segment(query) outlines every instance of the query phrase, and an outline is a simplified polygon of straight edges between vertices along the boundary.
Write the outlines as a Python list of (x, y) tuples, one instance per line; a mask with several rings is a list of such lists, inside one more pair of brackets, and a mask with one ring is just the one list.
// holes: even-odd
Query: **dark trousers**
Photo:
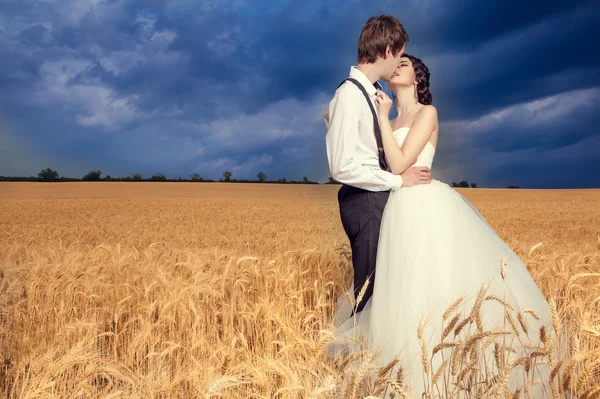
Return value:
[(355, 300), (358, 300), (360, 292), (368, 277), (370, 282), (360, 302), (353, 313), (362, 311), (367, 301), (372, 295), (374, 286), (377, 251), (382, 215), (389, 196), (389, 191), (381, 192), (372, 192), (343, 184), (338, 193), (338, 199), (342, 223), (351, 245), (354, 274), (354, 292)]

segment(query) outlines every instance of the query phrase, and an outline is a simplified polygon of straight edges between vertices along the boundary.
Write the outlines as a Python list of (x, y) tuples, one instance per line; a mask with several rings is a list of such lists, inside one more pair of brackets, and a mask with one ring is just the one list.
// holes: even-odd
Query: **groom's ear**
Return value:
[(393, 56), (392, 46), (388, 44), (386, 47), (385, 54), (384, 60), (385, 59), (386, 59)]

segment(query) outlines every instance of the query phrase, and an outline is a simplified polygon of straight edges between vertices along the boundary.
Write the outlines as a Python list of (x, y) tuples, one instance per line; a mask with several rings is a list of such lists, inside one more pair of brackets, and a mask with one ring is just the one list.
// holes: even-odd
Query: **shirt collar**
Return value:
[(367, 93), (371, 96), (375, 96), (377, 90), (383, 90), (383, 89), (379, 82), (371, 83), (364, 73), (359, 70), (353, 65), (350, 70), (350, 74), (349, 77), (356, 79), (366, 89)]

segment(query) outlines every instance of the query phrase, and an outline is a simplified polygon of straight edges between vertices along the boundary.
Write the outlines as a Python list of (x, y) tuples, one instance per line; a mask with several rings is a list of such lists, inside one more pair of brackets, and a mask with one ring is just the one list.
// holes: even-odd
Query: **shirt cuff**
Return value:
[(402, 187), (403, 181), (401, 176), (399, 175), (392, 175), (392, 180), (390, 181), (390, 185), (392, 190), (400, 189)]

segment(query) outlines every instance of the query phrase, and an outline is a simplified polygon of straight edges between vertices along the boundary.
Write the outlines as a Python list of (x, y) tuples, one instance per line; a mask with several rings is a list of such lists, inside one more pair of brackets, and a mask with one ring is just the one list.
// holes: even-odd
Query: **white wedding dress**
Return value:
[[(421, 360), (421, 345), (417, 337), (417, 330), (423, 316), (427, 315), (429, 320), (422, 335), (427, 342), (429, 359), (433, 348), (441, 341), (443, 313), (458, 297), (465, 296), (461, 307), (447, 319), (462, 311), (462, 319), (469, 315), (481, 287), (485, 284), (487, 288), (486, 294), (504, 298), (518, 311), (533, 309), (541, 319), (536, 325), (550, 325), (551, 318), (548, 304), (525, 266), (470, 202), (454, 189), (439, 181), (433, 179), (430, 184), (398, 189), (391, 192), (382, 218), (373, 295), (357, 317), (349, 318), (351, 307), (346, 295), (339, 296), (334, 321), (338, 343), (329, 346), (331, 356), (341, 351), (358, 350), (354, 338), (363, 338), (369, 350), (381, 352), (375, 362), (384, 365), (399, 357), (413, 398), (421, 398), (424, 388)], [(483, 330), (505, 329), (504, 307), (496, 301), (488, 300), (482, 306)], [(416, 166), (432, 166), (435, 150), (431, 143), (427, 143), (418, 158)], [(528, 336), (529, 342), (538, 342), (538, 331), (533, 326), (533, 317), (526, 313), (524, 319), (531, 326)], [(402, 146), (410, 128), (400, 128), (393, 133), (398, 145)], [(440, 354), (433, 357), (432, 374), (441, 365), (441, 358)], [(501, 275), (502, 258), (506, 263), (505, 282)], [(522, 377), (510, 383), (511, 387), (523, 385)], [(444, 342), (454, 341), (452, 332)]]

